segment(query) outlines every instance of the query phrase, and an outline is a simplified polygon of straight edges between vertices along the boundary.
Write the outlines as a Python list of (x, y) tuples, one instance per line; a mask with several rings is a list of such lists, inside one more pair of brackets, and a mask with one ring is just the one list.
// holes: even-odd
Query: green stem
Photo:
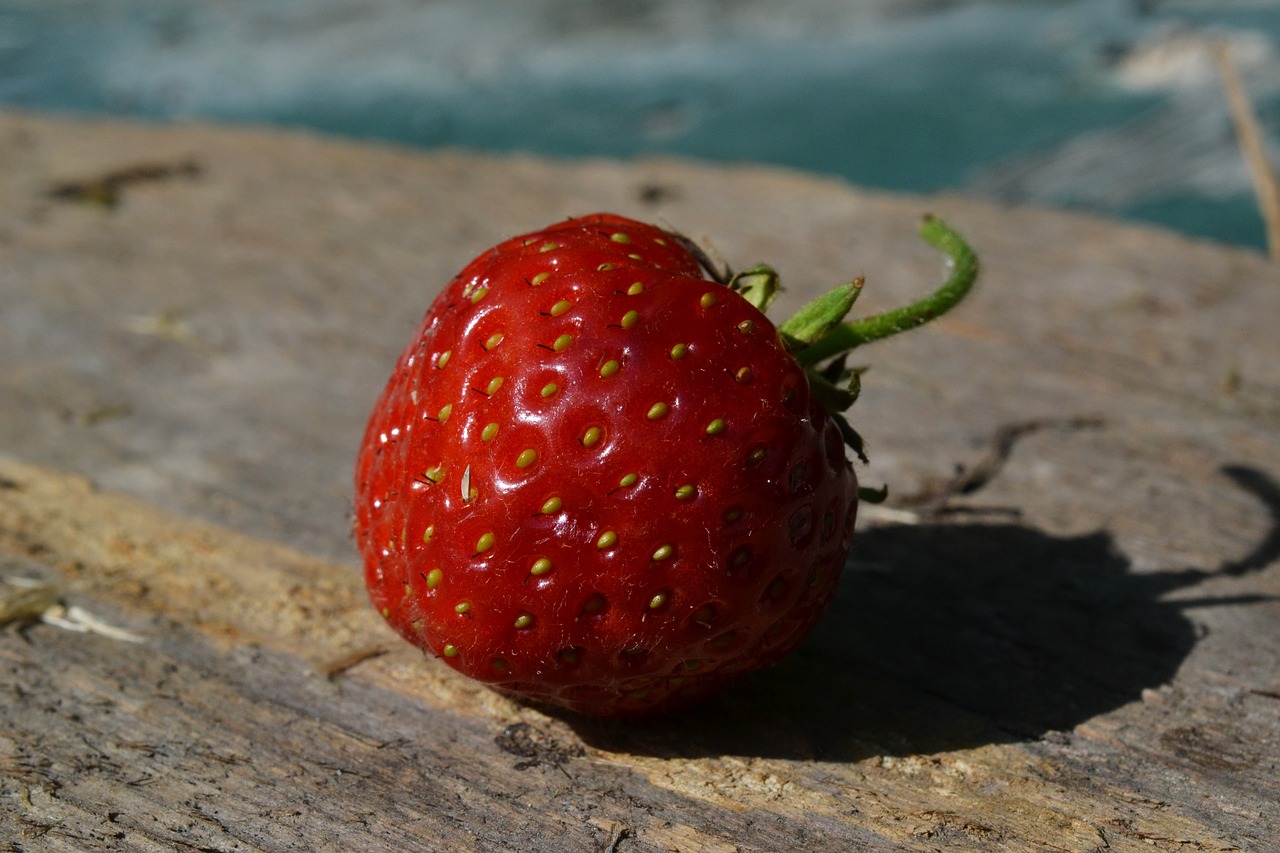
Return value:
[(977, 258), (967, 243), (940, 219), (927, 214), (920, 227), (920, 235), (927, 242), (947, 255), (950, 261), (951, 274), (941, 287), (929, 296), (904, 307), (841, 324), (810, 346), (794, 354), (801, 365), (809, 366), (867, 343), (915, 328), (945, 313), (961, 301), (971, 288), (977, 276), (978, 268)]

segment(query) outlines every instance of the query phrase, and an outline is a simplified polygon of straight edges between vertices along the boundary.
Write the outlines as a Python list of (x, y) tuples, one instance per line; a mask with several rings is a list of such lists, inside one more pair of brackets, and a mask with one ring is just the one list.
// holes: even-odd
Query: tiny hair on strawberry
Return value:
[(914, 328), (948, 311), (966, 297), (977, 275), (977, 259), (965, 241), (938, 218), (925, 216), (919, 233), (948, 259), (948, 274), (940, 288), (913, 304), (873, 316), (846, 320), (862, 288), (862, 278), (834, 288), (776, 327), (764, 314), (779, 292), (778, 274), (765, 264), (734, 273), (717, 269), (689, 239), (613, 213), (577, 217), (501, 243), (475, 258), (440, 292), (398, 360), (372, 411), (357, 455), (355, 475), (356, 536), (371, 601), (397, 633), (465, 675), (519, 698), (593, 716), (616, 717), (682, 709), (785, 657), (810, 633), (831, 601), (853, 541), (858, 503), (884, 494), (860, 488), (851, 459), (865, 459), (861, 440), (844, 413), (858, 397), (861, 370), (847, 366), (847, 354), (858, 346)]

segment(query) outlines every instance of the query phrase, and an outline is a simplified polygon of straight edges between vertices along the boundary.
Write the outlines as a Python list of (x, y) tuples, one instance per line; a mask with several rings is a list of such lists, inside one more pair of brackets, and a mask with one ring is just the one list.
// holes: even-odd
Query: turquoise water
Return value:
[(1078, 0), (1074, 2), (905, 0), (746, 2), (699, 0), (572, 2), (562, 0), (202, 0), (0, 0), (0, 104), (45, 110), (181, 120), (195, 118), (288, 125), (428, 147), (459, 146), (490, 151), (528, 151), (564, 157), (672, 153), (714, 160), (765, 162), (836, 175), (860, 185), (906, 191), (956, 190), (1003, 201), (1054, 204), (1152, 222), (1214, 239), (1260, 247), (1264, 235), (1212, 67), (1197, 59), (1196, 46), (1210, 38), (1231, 40), (1272, 141), (1280, 136), (1280, 1)]

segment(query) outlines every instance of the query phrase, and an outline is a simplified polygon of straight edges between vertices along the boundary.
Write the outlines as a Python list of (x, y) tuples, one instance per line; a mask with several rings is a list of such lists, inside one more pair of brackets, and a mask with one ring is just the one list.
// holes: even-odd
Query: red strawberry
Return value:
[(852, 537), (859, 488), (844, 448), (857, 437), (831, 408), (844, 408), (856, 395), (856, 379), (838, 362), (824, 376), (808, 367), (856, 344), (917, 324), (957, 302), (974, 278), (969, 250), (937, 220), (926, 220), (925, 236), (957, 260), (956, 274), (938, 294), (899, 313), (841, 325), (861, 283), (854, 282), (814, 302), (779, 330), (761, 313), (776, 292), (776, 275), (759, 266), (724, 283), (703, 278), (705, 264), (684, 239), (651, 226), (599, 213), (510, 240), (477, 257), (440, 294), (400, 359), (372, 414), (357, 461), (355, 511), (371, 599), (397, 632), (467, 675), (516, 695), (598, 715), (629, 714), (683, 706), (788, 653), (810, 632), (833, 595)]

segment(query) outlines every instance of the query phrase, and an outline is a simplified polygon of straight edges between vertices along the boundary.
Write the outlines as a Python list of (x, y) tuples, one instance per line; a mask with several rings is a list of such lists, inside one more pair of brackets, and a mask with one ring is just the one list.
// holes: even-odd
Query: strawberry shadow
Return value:
[(1107, 532), (1060, 538), (1020, 524), (971, 523), (873, 527), (860, 531), (838, 598), (806, 644), (782, 664), (749, 678), (728, 693), (679, 716), (655, 720), (604, 722), (565, 717), (584, 742), (606, 750), (672, 757), (731, 755), (850, 762), (874, 756), (922, 754), (1049, 737), (1140, 697), (1143, 690), (1170, 682), (1198, 639), (1197, 627), (1186, 615), (1187, 608), (1264, 601), (1258, 596), (1170, 601), (1164, 597), (1218, 575), (1247, 575), (1280, 559), (1280, 484), (1257, 469), (1235, 466), (1223, 472), (1270, 509), (1271, 530), (1249, 554), (1213, 570), (1196, 568), (1136, 573)]

